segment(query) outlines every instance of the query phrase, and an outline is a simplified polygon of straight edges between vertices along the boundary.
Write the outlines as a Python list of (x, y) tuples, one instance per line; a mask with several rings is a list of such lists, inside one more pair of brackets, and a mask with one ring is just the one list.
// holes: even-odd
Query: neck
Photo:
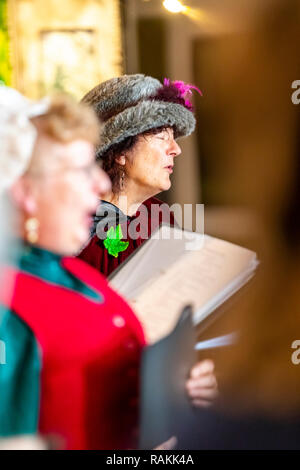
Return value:
[(125, 214), (129, 216), (133, 216), (142, 203), (151, 197), (153, 197), (156, 193), (149, 190), (138, 188), (134, 182), (127, 182), (126, 189), (117, 194), (112, 193), (105, 199), (109, 202), (115, 205)]

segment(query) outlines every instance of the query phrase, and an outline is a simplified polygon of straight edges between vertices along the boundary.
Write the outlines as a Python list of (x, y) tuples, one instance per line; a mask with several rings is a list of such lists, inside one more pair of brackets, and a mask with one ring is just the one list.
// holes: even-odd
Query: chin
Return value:
[(90, 233), (88, 230), (83, 233), (83, 231), (82, 230), (80, 234), (78, 234), (76, 238), (74, 237), (72, 241), (72, 246), (70, 246), (70, 252), (72, 249), (72, 253), (75, 255), (81, 252), (82, 250), (89, 240), (90, 234)]
[(164, 183), (161, 188), (160, 191), (161, 192), (169, 190), (171, 187), (171, 182), (169, 181), (165, 183)]

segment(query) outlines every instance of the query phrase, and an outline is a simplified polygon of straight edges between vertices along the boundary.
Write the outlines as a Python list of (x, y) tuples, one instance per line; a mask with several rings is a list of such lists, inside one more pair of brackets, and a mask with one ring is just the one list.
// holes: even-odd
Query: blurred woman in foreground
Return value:
[[(1, 285), (0, 290), (4, 290), (8, 293), (13, 288), (14, 282), (14, 277), (4, 283), (2, 278), (4, 265), (4, 261), (10, 251), (13, 258), (15, 250), (9, 249), (11, 240), (9, 230), (15, 215), (12, 207), (8, 204), (7, 195), (7, 191), (26, 169), (32, 153), (36, 135), (34, 128), (30, 123), (28, 119), (39, 115), (47, 110), (47, 102), (43, 101), (36, 103), (30, 103), (16, 91), (1, 85), (0, 90), (0, 133), (1, 151), (0, 168), (0, 275)], [(47, 442), (35, 435), (19, 435), (0, 439), (0, 450), (45, 450), (48, 446)], [(4, 372), (3, 365), (5, 367), (7, 358), (5, 345), (2, 341), (0, 344), (0, 378)], [(2, 326), (6, 320), (7, 309), (0, 303), (0, 332)], [(4, 416), (1, 413), (1, 420)]]

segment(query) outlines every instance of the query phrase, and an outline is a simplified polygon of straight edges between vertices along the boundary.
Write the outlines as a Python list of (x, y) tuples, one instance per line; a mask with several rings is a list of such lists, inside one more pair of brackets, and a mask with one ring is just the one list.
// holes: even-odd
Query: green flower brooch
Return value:
[(127, 242), (122, 241), (123, 235), (120, 223), (115, 229), (113, 226), (107, 231), (107, 237), (103, 242), (105, 247), (110, 255), (111, 255), (117, 258), (119, 253), (124, 251), (128, 248), (129, 244), (128, 240)]

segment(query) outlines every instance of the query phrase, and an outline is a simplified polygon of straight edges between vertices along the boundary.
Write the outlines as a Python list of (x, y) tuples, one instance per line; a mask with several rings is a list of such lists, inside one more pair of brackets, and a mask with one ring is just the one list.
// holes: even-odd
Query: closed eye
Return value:
[(170, 140), (171, 136), (169, 132), (167, 131), (162, 131), (161, 133), (155, 134), (155, 138), (156, 137), (161, 140)]

